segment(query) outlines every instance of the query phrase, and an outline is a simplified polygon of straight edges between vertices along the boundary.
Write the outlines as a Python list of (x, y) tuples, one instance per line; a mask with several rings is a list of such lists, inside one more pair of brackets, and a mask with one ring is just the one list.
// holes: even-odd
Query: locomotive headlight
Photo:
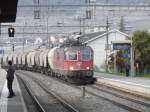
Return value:
[(70, 65), (69, 70), (74, 70), (74, 68), (75, 67), (71, 66)]
[(89, 68), (91, 67), (86, 67), (87, 70), (91, 69)]
[(91, 69), (89, 68), (91, 67), (86, 67), (87, 70)]

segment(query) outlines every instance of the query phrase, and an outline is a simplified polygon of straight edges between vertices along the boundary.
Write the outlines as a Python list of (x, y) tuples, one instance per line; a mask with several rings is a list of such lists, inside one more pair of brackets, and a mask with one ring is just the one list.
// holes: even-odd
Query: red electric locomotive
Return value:
[(63, 78), (67, 79), (68, 82), (79, 84), (90, 84), (94, 82), (93, 73), (93, 51), (91, 47), (87, 46), (86, 46), (82, 44), (78, 41), (70, 41), (69, 39), (69, 41), (65, 43), (61, 46), (56, 48), (53, 48), (48, 54), (48, 61), (51, 71), (56, 75)]

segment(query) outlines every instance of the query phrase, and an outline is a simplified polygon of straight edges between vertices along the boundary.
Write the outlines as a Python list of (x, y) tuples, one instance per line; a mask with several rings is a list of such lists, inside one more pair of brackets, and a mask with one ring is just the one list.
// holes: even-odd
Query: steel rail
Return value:
[[(150, 107), (150, 104), (149, 103), (145, 103), (144, 101), (139, 100), (127, 97), (128, 96), (124, 96), (117, 94), (105, 89), (99, 88), (100, 84), (95, 83), (96, 87), (95, 86), (91, 86), (91, 88), (97, 89), (106, 93), (111, 94), (117, 97), (128, 100), (134, 102), (138, 104), (140, 104), (144, 106)], [(112, 88), (108, 86), (108, 88), (114, 89), (116, 91), (116, 89)], [(118, 92), (124, 92), (122, 91), (121, 91), (117, 90)], [(105, 87), (107, 87), (106, 85)], [(103, 84), (103, 86), (104, 86), (104, 85)]]
[(33, 95), (31, 90), (30, 89), (29, 84), (25, 81), (19, 76), (17, 74), (17, 78), (18, 76), (19, 78), (22, 82), (27, 91), (36, 105), (36, 106), (39, 111), (40, 112), (47, 112), (45, 110), (40, 103), (36, 97), (36, 96)]
[(27, 77), (33, 78), (31, 79), (35, 81), (33, 82), (36, 82), (44, 91), (53, 96), (59, 101), (60, 101), (61, 104), (65, 106), (64, 107), (70, 111), (71, 112), (80, 112), (71, 105), (63, 99), (58, 95), (52, 91), (47, 88), (45, 84), (44, 84), (39, 80), (31, 76), (28, 75), (28, 74), (24, 73), (21, 74), (28, 76), (27, 75), (29, 76)]
[[(90, 91), (86, 90), (85, 89), (86, 93), (90, 94), (99, 98), (110, 102), (115, 105), (120, 107), (131, 112), (143, 112), (136, 109), (129, 106), (123, 104), (110, 99), (96, 94)], [(60, 80), (56, 78), (53, 79), (57, 80), (61, 81), (61, 82), (66, 84), (77, 89), (81, 90), (81, 88), (80, 87), (74, 86), (64, 81)], [(25, 74), (32, 78), (34, 77), (29, 76), (27, 73), (23, 73), (21, 74)], [(39, 80), (34, 78), (35, 80), (39, 81)]]

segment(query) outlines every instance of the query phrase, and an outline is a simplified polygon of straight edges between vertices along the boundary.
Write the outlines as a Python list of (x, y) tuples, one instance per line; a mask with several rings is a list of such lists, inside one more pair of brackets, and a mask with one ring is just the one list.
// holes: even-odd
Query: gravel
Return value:
[(36, 96), (39, 101), (46, 111), (47, 110), (49, 112), (69, 112), (66, 108), (61, 105), (63, 104), (59, 104), (61, 103), (51, 95), (48, 94), (40, 87), (30, 78), (24, 75), (20, 75), (22, 74), (19, 75), (29, 84), (31, 89), (34, 96)]
[(117, 106), (106, 100), (98, 98), (98, 97), (90, 95), (91, 94), (86, 94), (85, 98), (82, 98), (82, 92), (80, 90), (61, 82), (62, 81), (54, 80), (53, 78), (43, 75), (42, 75), (38, 73), (34, 73), (26, 71), (19, 71), (20, 75), (22, 73), (30, 75), (33, 77), (33, 76), (40, 80), (51, 90), (63, 98), (68, 102), (74, 106), (81, 112), (128, 112), (128, 111), (122, 108)]

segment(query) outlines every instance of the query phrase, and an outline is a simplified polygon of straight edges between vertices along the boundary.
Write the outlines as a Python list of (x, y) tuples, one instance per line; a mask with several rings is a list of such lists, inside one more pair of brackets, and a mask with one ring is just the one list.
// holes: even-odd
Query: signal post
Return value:
[[(15, 28), (11, 27), (9, 28), (8, 29), (8, 33), (9, 37), (14, 37), (15, 31)], [(14, 38), (12, 40), (12, 50), (14, 53)]]

